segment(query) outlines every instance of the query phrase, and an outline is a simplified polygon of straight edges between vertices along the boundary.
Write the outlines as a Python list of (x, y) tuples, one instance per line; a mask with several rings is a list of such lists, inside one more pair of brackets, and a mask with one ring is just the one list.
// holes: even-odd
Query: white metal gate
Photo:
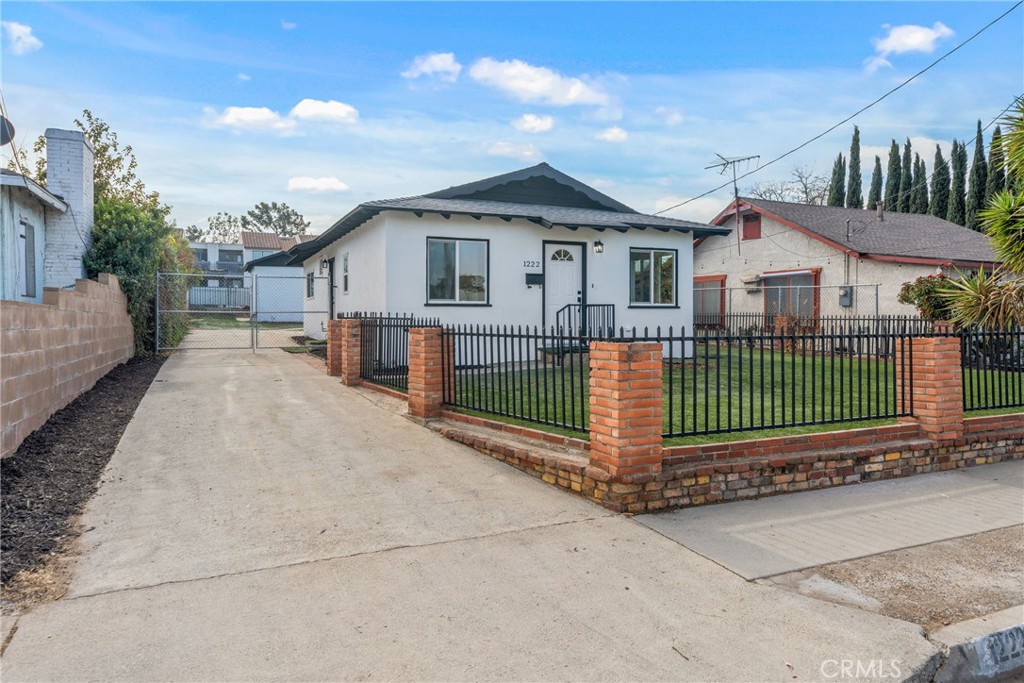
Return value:
[(158, 273), (157, 277), (155, 311), (156, 347), (158, 351), (207, 349), (244, 349), (306, 347), (325, 343), (331, 303), (329, 277), (240, 274), (218, 274)]

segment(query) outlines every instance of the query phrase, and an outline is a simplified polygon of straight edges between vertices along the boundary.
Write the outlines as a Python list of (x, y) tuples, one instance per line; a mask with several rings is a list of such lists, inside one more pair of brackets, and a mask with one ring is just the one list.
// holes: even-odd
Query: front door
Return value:
[(574, 305), (583, 303), (583, 245), (577, 244), (546, 243), (544, 251), (545, 265), (544, 298), (545, 302), (545, 326), (549, 327), (561, 325), (568, 332), (580, 322), (580, 308)]

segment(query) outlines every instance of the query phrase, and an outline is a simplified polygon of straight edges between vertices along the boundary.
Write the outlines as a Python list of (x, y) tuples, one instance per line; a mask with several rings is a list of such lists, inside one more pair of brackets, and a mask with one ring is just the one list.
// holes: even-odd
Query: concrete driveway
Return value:
[(377, 395), (344, 387), (298, 358), (276, 351), (179, 353), (166, 363), (126, 432), (83, 521), (82, 551), (68, 596), (21, 617), (2, 661), (4, 680), (655, 680), (821, 681), (823, 661), (849, 659), (896, 661), (904, 674), (921, 669), (937, 649), (913, 625), (747, 581), (628, 517), (616, 516), (415, 425)]

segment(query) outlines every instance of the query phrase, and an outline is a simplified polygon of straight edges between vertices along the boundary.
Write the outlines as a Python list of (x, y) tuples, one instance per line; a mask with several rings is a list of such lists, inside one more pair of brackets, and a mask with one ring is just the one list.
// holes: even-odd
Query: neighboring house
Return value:
[(0, 299), (42, 303), (43, 287), (66, 288), (74, 286), (76, 279), (84, 277), (83, 255), (90, 245), (93, 220), (93, 148), (81, 132), (50, 128), (45, 131), (47, 159), (47, 183), (45, 188), (26, 176), (5, 170), (0, 174)]
[(243, 287), (242, 277), (244, 261), (244, 253), (243, 246), (239, 243), (218, 243), (190, 242), (189, 245), (195, 255), (195, 263), (203, 272), (203, 282), (206, 287)]
[[(992, 269), (997, 259), (985, 235), (930, 215), (895, 213), (739, 198), (739, 234), (719, 235), (698, 240), (694, 253), (695, 305), (698, 323), (718, 320), (721, 314), (781, 314), (805, 318), (838, 315), (915, 315), (916, 308), (896, 301), (903, 283), (944, 270)], [(733, 229), (737, 220), (733, 202), (712, 221), (716, 225)]]
[(437, 317), (444, 322), (578, 328), (582, 324), (593, 326), (689, 326), (691, 319), (693, 238), (727, 234), (729, 228), (642, 214), (544, 163), (536, 166), (425, 195), (361, 203), (321, 235), (290, 250), (291, 263), (302, 263), (309, 281), (323, 274), (327, 279), (330, 317), (342, 312), (372, 312)]
[(316, 235), (304, 235), (293, 237), (280, 237), (274, 233), (247, 231), (242, 231), (240, 237), (243, 250), (243, 261), (246, 265), (251, 261), (269, 256), (276, 253), (289, 250), (297, 244), (315, 239)]

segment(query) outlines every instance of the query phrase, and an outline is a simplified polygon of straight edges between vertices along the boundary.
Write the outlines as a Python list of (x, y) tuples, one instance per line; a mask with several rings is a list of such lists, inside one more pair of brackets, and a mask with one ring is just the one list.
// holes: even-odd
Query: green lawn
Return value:
[[(191, 329), (210, 330), (249, 329), (251, 324), (249, 314), (245, 312), (228, 312), (222, 313), (204, 312), (189, 315), (189, 325)], [(303, 325), (299, 322), (260, 322), (258, 327), (262, 330), (283, 329), (301, 329)]]
[[(889, 361), (786, 353), (777, 350), (741, 347), (715, 349), (699, 344), (696, 360), (666, 364), (663, 373), (663, 432), (689, 436), (732, 430), (749, 432), (738, 438), (751, 438), (755, 432), (785, 433), (780, 430), (821, 431), (821, 424), (842, 423), (835, 428), (850, 428), (850, 420), (890, 423), (900, 411), (896, 404), (893, 364)], [(572, 430), (585, 429), (589, 423), (589, 372), (570, 356), (566, 365), (518, 369), (507, 372), (462, 371), (455, 386), (460, 408), (482, 413), (503, 413)], [(710, 440), (724, 440), (720, 434)]]

